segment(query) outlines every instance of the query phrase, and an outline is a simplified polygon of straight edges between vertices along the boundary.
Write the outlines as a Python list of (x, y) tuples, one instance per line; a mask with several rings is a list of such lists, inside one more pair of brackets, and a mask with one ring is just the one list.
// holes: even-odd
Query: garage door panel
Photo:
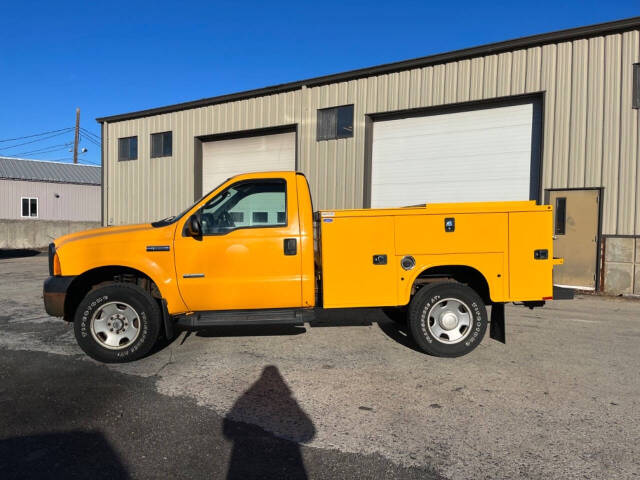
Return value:
[(520, 105), (375, 122), (373, 128), (371, 207), (399, 206), (432, 202), (481, 201), (504, 200), (525, 200), (530, 198), (531, 174), (531, 152), (533, 113), (533, 104)]
[(376, 122), (380, 124), (386, 124), (384, 128), (377, 132), (376, 137), (383, 138), (395, 138), (399, 136), (412, 137), (414, 131), (419, 131), (424, 135), (447, 133), (456, 134), (462, 132), (482, 131), (487, 130), (531, 125), (531, 103), (512, 107), (499, 107), (490, 109), (425, 116), (410, 117), (397, 120)]
[(238, 174), (265, 171), (290, 171), (295, 170), (295, 143), (296, 139), (295, 132), (283, 133), (204, 142), (202, 146), (203, 170), (202, 174), (203, 184), (203, 192), (207, 192), (214, 188), (228, 178)]

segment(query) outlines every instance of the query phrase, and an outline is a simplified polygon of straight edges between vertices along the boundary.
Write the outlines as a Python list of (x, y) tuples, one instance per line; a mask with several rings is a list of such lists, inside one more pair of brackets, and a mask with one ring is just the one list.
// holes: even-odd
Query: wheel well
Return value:
[(67, 291), (64, 308), (64, 319), (68, 321), (73, 321), (76, 310), (79, 304), (89, 291), (102, 284), (113, 283), (133, 283), (138, 285), (148, 292), (155, 298), (161, 300), (161, 295), (157, 286), (149, 276), (133, 268), (122, 266), (106, 266), (89, 270), (76, 277), (70, 285)]
[(424, 285), (445, 281), (453, 281), (467, 285), (475, 291), (476, 291), (487, 305), (491, 304), (490, 293), (488, 283), (482, 273), (472, 267), (459, 265), (447, 265), (428, 268), (417, 277), (412, 287), (411, 297)]

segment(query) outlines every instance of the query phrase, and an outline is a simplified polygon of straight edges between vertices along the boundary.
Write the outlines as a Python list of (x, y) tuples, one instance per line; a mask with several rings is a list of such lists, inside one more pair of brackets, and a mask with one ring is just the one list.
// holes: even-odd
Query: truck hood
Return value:
[(81, 231), (61, 236), (54, 241), (56, 248), (59, 248), (68, 243), (83, 240), (87, 240), (91, 239), (98, 242), (103, 243), (121, 240), (122, 236), (136, 232), (142, 232), (146, 230), (158, 230), (150, 225), (152, 224), (136, 224), (134, 225), (130, 225), (106, 227)]

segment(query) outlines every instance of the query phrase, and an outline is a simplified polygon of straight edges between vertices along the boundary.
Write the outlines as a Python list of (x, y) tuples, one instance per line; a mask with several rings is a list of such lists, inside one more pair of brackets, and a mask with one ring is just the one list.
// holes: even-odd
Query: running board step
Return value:
[(289, 324), (301, 325), (314, 319), (313, 310), (297, 309), (265, 309), (263, 310), (231, 310), (209, 311), (199, 312), (189, 316), (178, 317), (177, 325), (188, 327), (248, 325)]

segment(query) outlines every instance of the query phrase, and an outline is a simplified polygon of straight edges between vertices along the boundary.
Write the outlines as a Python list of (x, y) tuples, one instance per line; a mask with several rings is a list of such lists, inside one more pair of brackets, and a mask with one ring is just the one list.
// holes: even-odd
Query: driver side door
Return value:
[[(185, 303), (191, 311), (288, 308), (301, 306), (301, 288), (300, 231), (298, 219), (296, 183), (285, 178), (260, 178), (236, 182), (212, 197), (196, 213), (201, 225), (202, 235), (195, 237), (188, 235), (185, 226), (189, 220), (176, 230), (174, 245), (177, 279), (180, 292)], [(291, 249), (292, 241), (296, 246), (295, 252)]]

